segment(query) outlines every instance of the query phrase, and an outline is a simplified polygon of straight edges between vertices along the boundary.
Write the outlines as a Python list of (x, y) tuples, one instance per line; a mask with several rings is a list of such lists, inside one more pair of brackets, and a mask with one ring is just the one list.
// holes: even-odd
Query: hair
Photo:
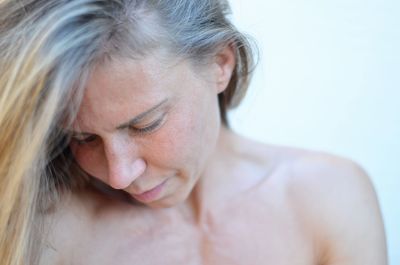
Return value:
[(46, 201), (52, 201), (59, 190), (69, 190), (80, 187), (83, 182), (75, 177), (79, 170), (68, 148), (68, 136), (63, 133), (60, 125), (69, 126), (74, 119), (81, 101), (85, 83), (93, 66), (107, 59), (139, 58), (158, 48), (166, 48), (171, 55), (190, 60), (196, 64), (204, 63), (224, 47), (231, 45), (236, 52), (236, 66), (227, 89), (218, 95), (222, 123), (228, 127), (227, 110), (238, 105), (247, 88), (253, 63), (252, 49), (247, 38), (232, 25), (227, 16), (230, 12), (228, 3), (224, 0), (11, 0), (2, 0), (0, 4), (0, 200), (0, 261), (5, 265), (35, 264), (37, 260), (37, 245), (38, 235), (32, 231), (41, 231), (39, 213), (46, 208)]

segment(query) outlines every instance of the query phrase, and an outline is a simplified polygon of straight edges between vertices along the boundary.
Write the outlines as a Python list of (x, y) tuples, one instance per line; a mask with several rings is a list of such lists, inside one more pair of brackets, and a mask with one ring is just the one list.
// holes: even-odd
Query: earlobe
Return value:
[(236, 59), (234, 46), (235, 45), (231, 44), (222, 49), (216, 56), (216, 61), (215, 61), (217, 69), (217, 74), (216, 78), (217, 84), (217, 93), (220, 93), (224, 91), (227, 87), (231, 79), (236, 63)]

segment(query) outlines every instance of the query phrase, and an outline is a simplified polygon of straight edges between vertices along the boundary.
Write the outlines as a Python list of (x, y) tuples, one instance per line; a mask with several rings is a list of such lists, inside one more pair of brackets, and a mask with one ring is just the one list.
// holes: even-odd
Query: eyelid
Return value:
[(142, 127), (138, 127), (140, 128), (133, 126), (129, 127), (134, 133), (141, 134), (151, 133), (153, 132), (160, 127), (163, 123), (166, 115), (164, 114), (158, 119)]
[[(147, 134), (153, 133), (155, 130), (159, 128), (164, 124), (167, 113), (163, 113), (161, 117), (152, 122), (148, 124), (138, 128), (133, 125), (128, 127), (134, 134), (142, 135)], [(89, 144), (93, 142), (97, 139), (97, 135), (90, 135), (90, 134), (86, 136), (77, 134), (72, 134), (71, 139), (75, 141), (76, 141), (77, 144), (82, 145)]]
[(168, 106), (166, 103), (168, 102), (168, 99), (166, 99), (160, 103), (149, 110), (141, 114), (140, 114), (131, 120), (127, 123), (124, 124), (117, 127), (117, 129), (123, 129), (133, 127), (137, 124), (139, 124), (146, 120), (150, 117), (157, 116), (154, 114), (160, 113), (163, 109), (167, 109), (167, 111), (169, 107)]
[(70, 136), (71, 139), (82, 140), (92, 136), (92, 135), (79, 134), (71, 133)]
[(71, 138), (72, 140), (76, 141), (77, 144), (81, 145), (90, 143), (96, 140), (97, 138), (97, 136), (95, 135), (89, 135), (85, 137), (82, 137), (82, 138), (77, 135), (72, 135)]

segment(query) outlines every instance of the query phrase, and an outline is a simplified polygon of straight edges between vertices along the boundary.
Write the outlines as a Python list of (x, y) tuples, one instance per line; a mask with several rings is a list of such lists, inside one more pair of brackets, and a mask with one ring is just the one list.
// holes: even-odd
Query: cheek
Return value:
[(167, 122), (161, 130), (153, 136), (145, 140), (146, 143), (142, 143), (145, 158), (151, 163), (161, 163), (168, 167), (178, 167), (187, 164), (190, 152), (192, 150), (193, 140), (189, 128), (190, 124), (181, 120), (174, 119)]
[(185, 108), (179, 108), (179, 112), (171, 113), (170, 118), (159, 133), (155, 135), (151, 141), (152, 150), (148, 150), (147, 156), (150, 157), (154, 154), (158, 154), (158, 159), (162, 159), (164, 163), (173, 166), (180, 166), (184, 167), (198, 165), (206, 158), (213, 149), (217, 137), (219, 126), (218, 102), (215, 102), (216, 106), (214, 110), (212, 105), (203, 107), (200, 103), (196, 105), (201, 108), (194, 109), (192, 105)]
[(183, 112), (181, 108), (180, 111), (176, 110), (170, 112), (165, 123), (160, 129), (160, 130), (151, 135), (142, 138), (139, 143), (144, 159), (151, 165), (157, 168), (180, 170), (189, 170), (189, 168), (193, 167), (194, 153), (198, 153), (194, 147), (198, 139), (193, 121), (189, 116), (187, 112)]
[(98, 152), (86, 147), (79, 146), (78, 144), (72, 143), (71, 142), (70, 147), (71, 151), (74, 156), (75, 160), (82, 169), (89, 174), (96, 177), (101, 176), (101, 172), (105, 169), (106, 170), (107, 169), (103, 167), (106, 165), (104, 160)]

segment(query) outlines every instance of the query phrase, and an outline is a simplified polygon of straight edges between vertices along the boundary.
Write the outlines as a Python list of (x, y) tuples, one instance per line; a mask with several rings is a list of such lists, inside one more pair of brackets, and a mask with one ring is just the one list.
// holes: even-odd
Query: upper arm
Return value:
[(292, 169), (291, 192), (300, 217), (306, 221), (318, 247), (320, 264), (327, 265), (387, 265), (386, 247), (384, 229), (377, 198), (369, 178), (362, 169), (350, 161), (330, 156), (314, 156), (302, 159), (296, 162)]

